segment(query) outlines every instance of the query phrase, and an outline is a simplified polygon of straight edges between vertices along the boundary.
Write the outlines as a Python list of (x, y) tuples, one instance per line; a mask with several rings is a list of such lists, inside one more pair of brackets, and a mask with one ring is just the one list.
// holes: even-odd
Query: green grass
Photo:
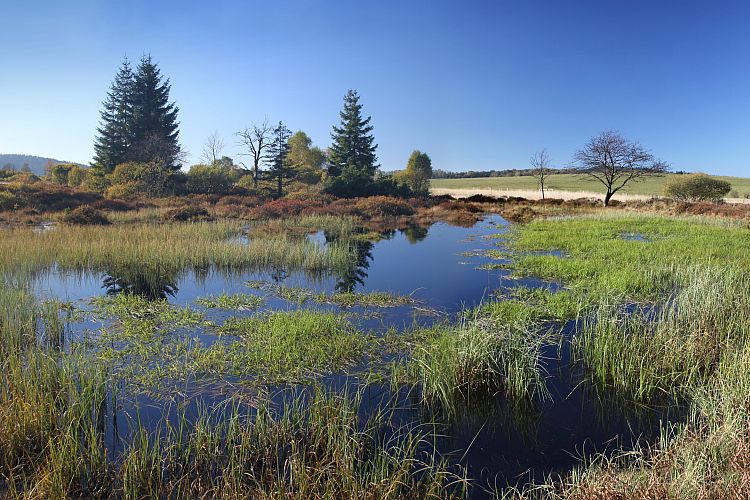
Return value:
[(529, 324), (522, 322), (508, 323), (506, 318), (495, 318), (485, 312), (456, 325), (443, 324), (414, 331), (408, 370), (419, 384), (424, 401), (428, 404), (435, 405), (450, 414), (457, 414), (460, 408), (478, 404), (501, 393), (514, 404), (528, 405), (536, 400), (546, 399), (549, 395), (545, 380), (545, 373), (542, 363), (541, 347), (550, 339), (528, 328)]
[(25, 228), (2, 230), (0, 241), (0, 271), (9, 272), (31, 271), (35, 272), (57, 267), (65, 270), (106, 272), (111, 269), (134, 268), (161, 274), (189, 269), (204, 270), (212, 267), (220, 270), (265, 269), (274, 266), (295, 270), (321, 272), (346, 268), (355, 257), (352, 249), (345, 243), (323, 246), (307, 240), (280, 235), (256, 238), (245, 244), (232, 240), (241, 234), (241, 225), (231, 222), (171, 224), (156, 225), (140, 224), (99, 227), (84, 227), (62, 226), (40, 233)]
[[(454, 179), (432, 179), (431, 188), (462, 189), (526, 190), (538, 190), (536, 178), (532, 176), (518, 176), (516, 177), (506, 177)], [(605, 192), (604, 186), (597, 181), (573, 174), (558, 174), (549, 176), (545, 186), (549, 189), (567, 191), (581, 191), (603, 193)], [(661, 177), (649, 178), (639, 182), (628, 184), (621, 192), (626, 194), (645, 195), (662, 195), (665, 182), (677, 174), (671, 174)], [(750, 178), (717, 176), (717, 178), (728, 181), (740, 197), (750, 196)]]
[[(644, 300), (656, 298), (673, 287), (677, 269), (702, 265), (729, 267), (750, 265), (750, 229), (743, 223), (729, 220), (689, 217), (671, 217), (620, 212), (612, 212), (598, 215), (536, 220), (513, 230), (507, 241), (509, 248), (517, 254), (512, 261), (516, 274), (536, 276), (560, 281), (576, 293), (594, 298), (615, 297), (619, 300)], [(646, 237), (646, 241), (633, 240), (623, 236), (637, 233)], [(562, 257), (543, 253), (552, 250), (562, 251)]]
[(333, 313), (308, 310), (278, 311), (266, 315), (231, 319), (219, 328), (219, 334), (239, 337), (239, 341), (228, 343), (217, 343), (204, 350), (196, 351), (193, 355), (197, 372), (245, 372), (249, 370), (263, 374), (264, 378), (275, 377), (287, 380), (307, 378), (311, 375), (341, 370), (355, 362), (364, 354), (368, 344), (368, 336), (353, 327), (345, 316)]
[[(750, 282), (746, 274), (750, 264), (750, 230), (745, 223), (722, 219), (682, 218), (614, 212), (595, 216), (538, 220), (513, 229), (506, 242), (515, 255), (513, 266), (518, 275), (531, 274), (562, 282), (567, 288), (565, 293), (578, 300), (583, 322), (571, 339), (572, 358), (591, 383), (644, 405), (676, 398), (689, 403), (688, 421), (676, 425), (664, 424), (661, 438), (651, 446), (610, 456), (592, 455), (572, 474), (526, 489), (525, 496), (589, 498), (671, 498), (748, 497), (750, 464), (745, 458), (750, 450), (749, 433), (750, 343), (746, 342), (750, 326)], [(548, 299), (541, 300), (542, 316), (554, 317), (553, 311), (572, 312), (564, 298), (561, 306), (551, 306)], [(534, 314), (513, 305), (496, 305), (505, 316), (525, 318)], [(564, 256), (545, 255), (549, 250), (560, 250)], [(627, 237), (634, 234), (646, 237), (641, 241)], [(511, 496), (522, 492), (510, 491), (497, 493)]]
[(257, 295), (241, 294), (230, 294), (223, 293), (215, 297), (203, 297), (196, 300), (197, 304), (210, 309), (216, 308), (230, 310), (250, 310), (257, 309), (265, 302), (263, 298)]

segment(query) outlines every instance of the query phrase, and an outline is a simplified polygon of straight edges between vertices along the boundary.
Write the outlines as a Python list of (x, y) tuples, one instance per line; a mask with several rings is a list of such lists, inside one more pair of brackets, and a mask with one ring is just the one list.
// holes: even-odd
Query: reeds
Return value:
[(495, 321), (491, 318), (476, 316), (466, 319), (458, 325), (439, 325), (415, 332), (415, 342), (410, 363), (410, 370), (420, 385), (423, 397), (427, 403), (436, 403), (448, 413), (455, 413), (459, 407), (476, 403), (475, 399), (492, 398), (500, 392), (512, 403), (526, 405), (535, 401), (546, 399), (549, 395), (545, 380), (545, 373), (541, 351), (543, 346), (548, 339), (541, 333), (521, 325)]
[(64, 270), (106, 272), (110, 269), (132, 267), (166, 274), (187, 269), (202, 270), (213, 268), (221, 270), (264, 269), (274, 266), (295, 270), (319, 272), (346, 268), (354, 257), (352, 249), (346, 244), (332, 244), (324, 246), (308, 240), (279, 235), (253, 239), (244, 245), (236, 240), (242, 232), (239, 224), (228, 222), (150, 225), (116, 225), (104, 227), (77, 227), (63, 226), (39, 234), (29, 229), (4, 229), (0, 243), (0, 270), (5, 272), (36, 271), (50, 269), (54, 266)]

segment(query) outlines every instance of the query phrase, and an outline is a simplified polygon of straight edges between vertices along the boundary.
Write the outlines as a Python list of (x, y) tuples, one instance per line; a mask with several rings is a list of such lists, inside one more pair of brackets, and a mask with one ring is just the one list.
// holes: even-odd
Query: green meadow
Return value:
[[(503, 190), (538, 190), (537, 178), (531, 176), (518, 176), (514, 177), (498, 177), (451, 179), (431, 179), (431, 188), (450, 189), (480, 189)], [(545, 184), (547, 189), (559, 191), (605, 193), (604, 186), (597, 181), (580, 175), (572, 174), (556, 174), (549, 176)], [(625, 194), (653, 196), (662, 196), (665, 182), (678, 174), (669, 174), (661, 177), (650, 177), (638, 182), (631, 183), (625, 186), (621, 192)], [(750, 197), (750, 178), (722, 176), (715, 177), (728, 182), (733, 186), (729, 197), (743, 198)]]

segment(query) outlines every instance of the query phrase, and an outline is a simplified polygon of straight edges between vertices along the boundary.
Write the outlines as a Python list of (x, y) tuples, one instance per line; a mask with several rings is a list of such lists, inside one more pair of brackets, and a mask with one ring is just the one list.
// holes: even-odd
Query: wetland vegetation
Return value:
[[(748, 469), (740, 459), (747, 447), (748, 348), (745, 340), (750, 327), (750, 228), (739, 220), (689, 216), (677, 217), (611, 209), (606, 212), (557, 214), (512, 227), (495, 215), (471, 229), (439, 223), (426, 229), (426, 238), (413, 240), (408, 229), (375, 231), (361, 218), (331, 216), (262, 221), (246, 226), (229, 221), (186, 223), (121, 222), (106, 226), (3, 229), (0, 298), (0, 350), (3, 358), (0, 388), (0, 487), (7, 496), (209, 496), (329, 496), (343, 487), (357, 497), (440, 496), (692, 496), (743, 493)], [(442, 265), (445, 278), (462, 276), (472, 287), (445, 294), (449, 285), (429, 267), (414, 269), (428, 255)], [(163, 294), (127, 281), (154, 270), (170, 275)], [(342, 289), (342, 277), (353, 273), (360, 279)], [(130, 271), (118, 274), (118, 287), (112, 287), (113, 268)], [(561, 421), (572, 437), (560, 443)], [(358, 247), (368, 242), (364, 260)]]

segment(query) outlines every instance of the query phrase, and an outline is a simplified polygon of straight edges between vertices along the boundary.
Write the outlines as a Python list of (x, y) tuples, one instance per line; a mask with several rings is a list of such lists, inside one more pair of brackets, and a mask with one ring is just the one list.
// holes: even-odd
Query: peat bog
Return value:
[[(645, 450), (676, 446), (664, 435), (706, 420), (693, 401), (711, 399), (706, 388), (743, 357), (749, 288), (740, 266), (748, 263), (747, 229), (736, 223), (620, 213), (543, 219), (516, 227), (491, 214), (470, 228), (440, 223), (374, 232), (349, 219), (301, 218), (245, 226), (221, 222), (69, 228), (3, 230), (4, 284), (0, 290), (3, 366), (0, 423), (3, 433), (0, 490), (15, 496), (34, 489), (51, 494), (137, 496), (177, 491), (187, 494), (325, 495), (342, 487), (366, 496), (428, 495), (481, 497), (522, 493), (554, 496), (589, 489), (601, 463), (606, 475), (638, 467), (622, 457), (646, 456)], [(706, 246), (699, 257), (687, 251), (696, 241)]]

